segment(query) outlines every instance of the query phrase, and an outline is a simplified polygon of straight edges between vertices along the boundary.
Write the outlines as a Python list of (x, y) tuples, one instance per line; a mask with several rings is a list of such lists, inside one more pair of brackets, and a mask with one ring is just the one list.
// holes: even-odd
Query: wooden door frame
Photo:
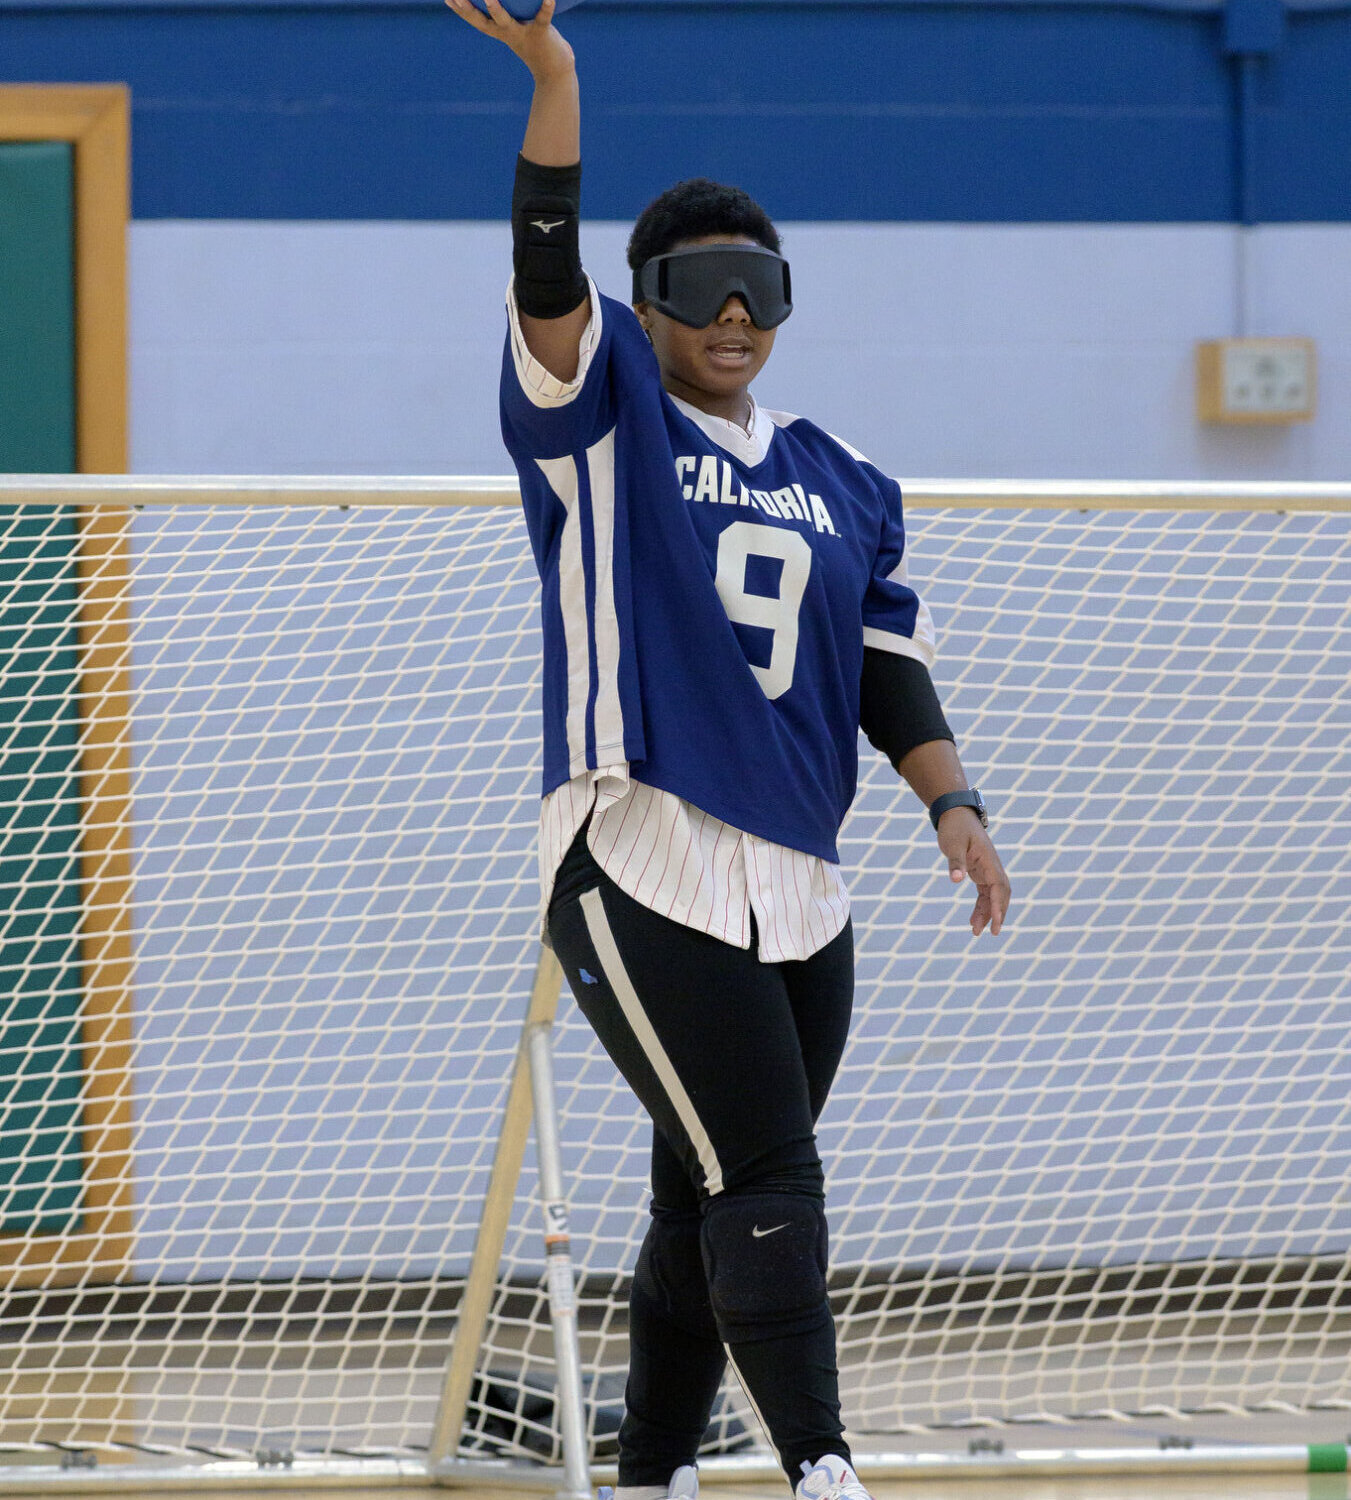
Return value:
[(76, 468), (85, 473), (125, 473), (127, 468), (126, 238), (129, 215), (129, 90), (121, 85), (0, 85), (0, 141), (65, 141), (73, 145), (74, 173), (76, 365)]
[[(132, 1251), (130, 620), (130, 511), (90, 506), (79, 508), (76, 566), (78, 597), (82, 921), (81, 926), (84, 1187), (79, 1231), (62, 1235), (0, 1234), (0, 1283), (56, 1286), (114, 1281), (129, 1275)], [(83, 473), (127, 472), (126, 238), (129, 215), (129, 89), (119, 85), (0, 85), (0, 141), (65, 141), (74, 147), (76, 466)]]

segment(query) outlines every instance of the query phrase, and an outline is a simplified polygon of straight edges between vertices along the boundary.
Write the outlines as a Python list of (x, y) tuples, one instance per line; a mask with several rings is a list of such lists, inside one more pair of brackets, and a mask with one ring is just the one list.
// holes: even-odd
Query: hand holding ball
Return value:
[[(548, 81), (551, 87), (556, 80), (570, 79), (574, 96), (568, 107), (576, 115), (574, 55), (566, 39), (551, 24), (556, 11), (575, 4), (578, 0), (446, 0), (446, 4), (465, 22), (479, 32), (504, 44), (526, 65), (535, 81), (537, 90)], [(571, 133), (576, 134), (575, 121)]]
[[(541, 9), (542, 0), (500, 0), (501, 8), (516, 21), (525, 22), (534, 19)], [(487, 0), (468, 0), (472, 7), (483, 15), (491, 18), (492, 13)], [(580, 0), (555, 0), (554, 13), (562, 12), (577, 4)]]

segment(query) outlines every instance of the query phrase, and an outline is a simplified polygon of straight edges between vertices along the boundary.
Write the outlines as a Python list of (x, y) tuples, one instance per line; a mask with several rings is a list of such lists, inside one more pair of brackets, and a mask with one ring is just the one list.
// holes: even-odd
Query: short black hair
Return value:
[(665, 254), (681, 241), (706, 235), (745, 235), (778, 254), (781, 248), (780, 236), (763, 208), (742, 189), (700, 177), (680, 181), (653, 200), (639, 215), (629, 239), (627, 257), (630, 269), (635, 271), (655, 256)]

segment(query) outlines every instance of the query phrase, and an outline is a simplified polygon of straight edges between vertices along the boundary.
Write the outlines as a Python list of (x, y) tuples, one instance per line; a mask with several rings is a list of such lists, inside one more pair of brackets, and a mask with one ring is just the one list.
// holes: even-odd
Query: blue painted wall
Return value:
[[(742, 182), (781, 219), (1013, 221), (1216, 221), (1237, 215), (1234, 61), (1223, 56), (1218, 12), (1053, 4), (604, 4), (584, 5), (561, 23), (578, 50), (584, 93), (588, 215), (626, 219), (672, 180), (698, 171)], [(520, 64), (436, 5), (125, 6), (0, 4), (0, 81), (128, 81), (134, 91), (134, 213), (138, 218), (397, 219), (501, 218), (530, 90)], [(1351, 220), (1351, 10), (1292, 10), (1283, 47), (1258, 67), (1257, 214), (1267, 221)]]

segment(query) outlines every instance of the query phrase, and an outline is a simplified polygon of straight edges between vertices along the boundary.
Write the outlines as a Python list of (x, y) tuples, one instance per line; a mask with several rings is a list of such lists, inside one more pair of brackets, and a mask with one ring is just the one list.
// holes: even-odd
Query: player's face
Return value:
[[(651, 340), (667, 390), (716, 415), (743, 421), (746, 405), (746, 390), (767, 361), (777, 330), (763, 330), (755, 327), (741, 298), (735, 294), (727, 299), (714, 323), (702, 329), (691, 328), (644, 303), (637, 306), (637, 313)], [(744, 236), (710, 235), (680, 241), (673, 249), (712, 244), (757, 245), (758, 241)]]

